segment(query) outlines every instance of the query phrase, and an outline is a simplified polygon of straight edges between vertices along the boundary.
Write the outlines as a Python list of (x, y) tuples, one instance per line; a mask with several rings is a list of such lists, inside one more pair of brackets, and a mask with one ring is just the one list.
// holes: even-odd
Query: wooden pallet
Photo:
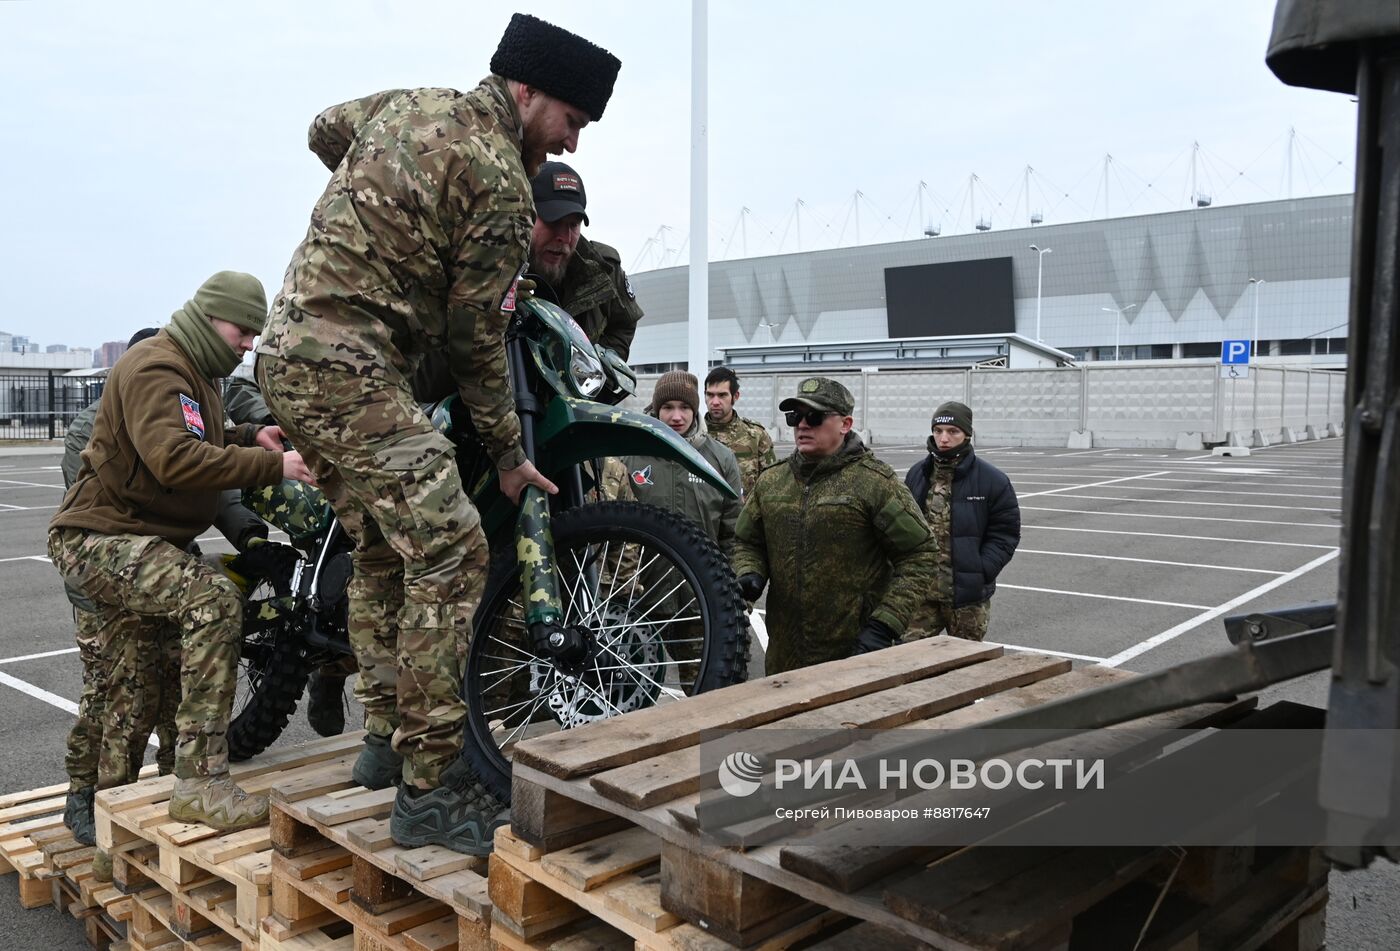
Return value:
[[(489, 872), (490, 894), (493, 903), (492, 938), (499, 947), (536, 949), (577, 946), (675, 951), (729, 946), (663, 907), (660, 862), (662, 843), (658, 837), (636, 826), (548, 854), (517, 838), (508, 827), (498, 830)], [(852, 923), (843, 914), (827, 911), (816, 913), (763, 941), (761, 948), (783, 949)]]
[[(81, 852), (84, 847), (72, 839), (62, 820), (68, 786), (64, 783), (0, 796), (0, 875), (17, 873), (21, 907), (36, 908), (53, 902), (52, 879), (63, 876), (70, 867), (76, 873), (66, 875), (74, 889), (85, 871), (90, 878), (91, 851)], [(152, 765), (142, 771), (141, 776), (154, 776), (157, 770)], [(93, 908), (85, 892), (82, 896), (85, 908)]]
[(486, 859), (465, 856), (440, 847), (406, 848), (395, 845), (388, 833), (388, 818), (396, 790), (371, 791), (354, 785), (348, 766), (329, 764), (318, 771), (276, 782), (271, 788), (271, 912), (262, 923), (263, 947), (336, 948), (345, 942), (335, 926), (352, 928), (355, 951), (466, 951), (490, 948), (491, 903), (487, 893)]
[[(176, 942), (178, 947), (257, 950), (261, 919), (271, 911), (271, 842), (267, 825), (225, 834), (204, 825), (171, 821), (167, 811), (175, 778), (166, 775), (99, 792), (96, 798), (97, 841), (112, 854), (114, 884), (120, 893), (133, 896), (135, 932), (127, 936), (134, 951)], [(275, 750), (231, 767), (234, 778), (249, 792), (267, 792), (275, 782), (292, 783), (330, 767), (348, 771), (362, 744), (362, 733), (353, 733)]]
[[(830, 730), (835, 747), (850, 729), (959, 728), (1133, 676), (1100, 666), (1071, 670), (1067, 661), (941, 637), (765, 679), (521, 743), (515, 754), (511, 837), (534, 850), (534, 860), (635, 827), (659, 839), (660, 907), (709, 934), (745, 948), (759, 945), (828, 910), (866, 923), (830, 940), (836, 948), (874, 930), (942, 948), (1059, 948), (1092, 933), (1096, 913), (1128, 887), (1154, 896), (1140, 921), (1153, 914), (1152, 942), (1169, 932), (1191, 947), (1207, 931), (1203, 902), (1191, 906), (1184, 882), (1203, 878), (1214, 892), (1230, 893), (1236, 905), (1253, 901), (1276, 916), (1281, 907), (1295, 913), (1273, 923), (1282, 928), (1325, 895), (1325, 876), (1298, 874), (1297, 863), (1313, 869), (1311, 855), (1298, 856), (1283, 874), (1245, 845), (1236, 851), (1147, 848), (1045, 850), (933, 847), (865, 847), (858, 827), (843, 828), (816, 847), (772, 843), (773, 828), (761, 821), (744, 830), (743, 849), (723, 848), (697, 834), (696, 805), (719, 786), (715, 770), (703, 768), (697, 746), (705, 729), (745, 729), (743, 749), (773, 755), (792, 742), (790, 730)], [(1253, 700), (1203, 705), (1146, 718), (1129, 726), (1162, 730), (1224, 725), (1251, 713)], [(1124, 728), (1074, 739), (1076, 753), (1128, 762), (1148, 758), (1143, 731)], [(999, 809), (1025, 808), (1025, 797), (1009, 789), (992, 804)], [(950, 803), (946, 788), (900, 804)], [(507, 847), (497, 857), (518, 872), (525, 867)], [(542, 864), (533, 880), (545, 881)]]

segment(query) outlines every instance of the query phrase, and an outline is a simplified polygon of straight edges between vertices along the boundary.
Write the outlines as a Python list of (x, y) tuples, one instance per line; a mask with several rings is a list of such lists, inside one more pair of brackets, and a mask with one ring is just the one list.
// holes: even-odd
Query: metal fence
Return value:
[(100, 395), (106, 379), (99, 377), (70, 377), (63, 369), (19, 374), (0, 374), (0, 439), (55, 439), (63, 436), (70, 421)]
[[(1345, 373), (1288, 366), (1254, 366), (1244, 380), (1222, 379), (1216, 362), (1025, 369), (875, 371), (830, 373), (854, 394), (856, 427), (879, 445), (922, 443), (928, 436), (932, 409), (945, 400), (958, 400), (972, 407), (977, 435), (985, 444), (1035, 446), (1164, 447), (1220, 444), (1255, 445), (1337, 434), (1345, 420)], [(738, 411), (766, 426), (782, 440), (792, 439), (776, 407), (806, 374), (743, 373)], [(649, 400), (656, 377), (649, 375), (638, 379), (638, 393), (627, 405), (640, 410)]]

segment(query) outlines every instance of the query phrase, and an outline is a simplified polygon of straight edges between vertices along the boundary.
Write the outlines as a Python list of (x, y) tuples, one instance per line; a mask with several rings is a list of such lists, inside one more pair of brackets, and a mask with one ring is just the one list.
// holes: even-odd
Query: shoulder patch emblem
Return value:
[(642, 469), (632, 471), (630, 475), (632, 483), (639, 486), (648, 485), (655, 485), (651, 478), (652, 470), (652, 466), (648, 465)]
[(516, 305), (518, 286), (519, 282), (527, 271), (528, 263), (522, 265), (504, 296), (500, 308), (503, 313), (513, 313), (516, 309)]
[(186, 429), (202, 440), (205, 435), (205, 428), (200, 409), (199, 403), (183, 393), (178, 396)]
[(635, 300), (635, 293), (630, 281), (630, 277), (624, 275), (624, 288), (629, 300)]

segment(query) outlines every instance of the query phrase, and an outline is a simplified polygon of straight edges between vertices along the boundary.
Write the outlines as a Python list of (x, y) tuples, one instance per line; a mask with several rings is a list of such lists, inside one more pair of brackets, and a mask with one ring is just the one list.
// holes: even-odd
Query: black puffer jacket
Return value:
[[(1007, 476), (995, 466), (980, 459), (970, 448), (955, 470), (952, 491), (951, 540), (938, 539), (939, 545), (951, 544), (955, 607), (984, 601), (994, 594), (996, 577), (1011, 559), (1020, 541), (1020, 511), (1015, 492)], [(920, 508), (924, 511), (933, 473), (934, 455), (930, 454), (907, 472), (905, 481)]]

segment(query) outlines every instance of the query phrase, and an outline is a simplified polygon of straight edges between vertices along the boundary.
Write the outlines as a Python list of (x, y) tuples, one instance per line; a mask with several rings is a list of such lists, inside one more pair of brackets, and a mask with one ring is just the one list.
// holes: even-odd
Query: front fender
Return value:
[(551, 404), (537, 434), (537, 454), (541, 471), (550, 476), (584, 460), (627, 455), (656, 456), (674, 461), (730, 497), (739, 497), (733, 488), (687, 440), (653, 417), (601, 403), (559, 396)]

